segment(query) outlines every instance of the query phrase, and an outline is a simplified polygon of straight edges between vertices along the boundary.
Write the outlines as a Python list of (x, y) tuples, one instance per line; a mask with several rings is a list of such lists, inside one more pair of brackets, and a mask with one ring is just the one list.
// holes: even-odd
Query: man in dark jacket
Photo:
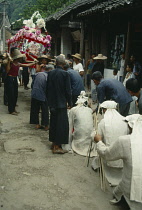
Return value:
[(126, 88), (130, 94), (132, 96), (136, 96), (137, 98), (137, 103), (139, 111), (139, 115), (140, 113), (142, 116), (142, 90), (139, 83), (137, 79), (131, 78), (128, 80), (127, 80), (126, 84)]
[(84, 87), (83, 81), (79, 74), (74, 70), (70, 68), (70, 66), (68, 60), (66, 60), (66, 65), (64, 66), (64, 70), (67, 71), (70, 77), (71, 88), (72, 94), (72, 106), (76, 106), (76, 102), (79, 95), (80, 95), (81, 91), (84, 91), (85, 90)]
[(69, 126), (68, 122), (67, 107), (71, 107), (71, 88), (69, 75), (65, 70), (64, 72), (63, 67), (65, 64), (65, 60), (63, 56), (57, 56), (56, 59), (56, 69), (53, 70), (49, 72), (48, 77), (48, 81), (47, 86), (48, 84), (47, 91), (48, 99), (50, 110), (51, 115), (50, 118), (49, 141), (53, 142), (52, 143), (52, 152), (55, 154), (64, 154), (65, 152), (61, 147), (62, 144), (68, 144)]
[(105, 101), (106, 100), (112, 100), (119, 104), (119, 111), (121, 115), (126, 116), (127, 116), (130, 108), (130, 102), (132, 101), (132, 97), (131, 96), (128, 92), (124, 86), (121, 82), (114, 79), (103, 79), (101, 72), (97, 71), (98, 72), (94, 72), (92, 76), (92, 79), (97, 86), (97, 90), (98, 102), (101, 103)]

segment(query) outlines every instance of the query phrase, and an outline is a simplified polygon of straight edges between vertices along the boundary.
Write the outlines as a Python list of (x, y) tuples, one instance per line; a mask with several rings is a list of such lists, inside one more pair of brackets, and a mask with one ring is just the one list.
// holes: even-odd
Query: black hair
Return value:
[(70, 60), (72, 58), (71, 54), (67, 54), (67, 56)]
[(128, 89), (128, 90), (133, 92), (136, 93), (139, 91), (140, 91), (140, 86), (137, 80), (138, 79), (131, 78), (127, 80), (126, 85), (126, 89)]
[(16, 48), (17, 50), (17, 47), (12, 47), (10, 50), (10, 54), (12, 54), (13, 53)]
[(92, 79), (95, 80), (100, 81), (103, 77), (100, 71), (97, 71), (92, 74)]
[(134, 63), (130, 62), (126, 65), (133, 70), (134, 65), (132, 64)]
[(117, 71), (119, 70), (115, 69), (112, 71), (117, 74), (119, 72)]

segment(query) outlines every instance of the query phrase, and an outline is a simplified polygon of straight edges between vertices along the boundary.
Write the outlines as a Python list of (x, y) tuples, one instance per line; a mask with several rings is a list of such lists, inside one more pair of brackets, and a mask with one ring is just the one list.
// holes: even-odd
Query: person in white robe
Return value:
[(142, 115), (136, 114), (132, 115), (130, 115), (125, 118), (132, 132), (130, 135), (125, 135), (118, 138), (111, 146), (107, 146), (102, 142), (102, 138), (100, 135), (96, 135), (94, 139), (94, 140), (97, 144), (97, 150), (100, 156), (104, 159), (108, 161), (113, 161), (121, 159), (123, 160), (123, 172), (122, 179), (117, 187), (116, 186), (113, 192), (114, 199), (110, 202), (113, 203), (118, 203), (123, 195), (125, 199), (129, 206), (131, 210), (142, 210), (142, 165), (141, 167), (142, 158)]
[[(93, 130), (93, 120), (92, 109), (88, 107), (88, 97), (85, 96), (85, 91), (81, 91), (81, 93), (79, 97), (78, 98), (77, 103), (76, 101), (77, 106), (72, 108), (69, 112), (69, 144), (70, 144), (73, 151), (78, 154), (83, 156), (87, 156), (90, 143), (92, 139), (91, 136), (91, 134)], [(90, 157), (92, 157), (96, 155), (95, 143), (93, 142), (92, 148), (91, 152)]]
[[(100, 106), (100, 108), (102, 108), (104, 113), (104, 117), (100, 122), (98, 125), (98, 135), (99, 133), (102, 137), (102, 140), (105, 145), (108, 146), (112, 145), (118, 138), (120, 136), (129, 134), (129, 130), (128, 125), (124, 120), (124, 117), (118, 113), (116, 109), (117, 107), (117, 103), (113, 101), (104, 101)], [(105, 176), (107, 180), (111, 186), (117, 186), (119, 183), (122, 177), (122, 173), (123, 165), (122, 160), (113, 161), (109, 161), (103, 160), (104, 167), (105, 171)], [(96, 162), (97, 164), (97, 158), (94, 158), (94, 160), (92, 163), (92, 168), (95, 169), (97, 168)]]

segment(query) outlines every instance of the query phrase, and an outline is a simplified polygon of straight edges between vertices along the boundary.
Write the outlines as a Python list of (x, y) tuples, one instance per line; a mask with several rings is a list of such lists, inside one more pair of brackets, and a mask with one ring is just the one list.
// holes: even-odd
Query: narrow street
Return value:
[(8, 114), (7, 106), (3, 106), (3, 83), (0, 92), (0, 156), (1, 154), (0, 163), (0, 209), (7, 210), (87, 210), (128, 210), (125, 206), (120, 205), (116, 206), (110, 205), (109, 201), (112, 197), (111, 189), (107, 187), (106, 192), (102, 192), (100, 185), (99, 173), (93, 171), (90, 166), (86, 167), (86, 158), (75, 154), (53, 155), (50, 149), (50, 143), (48, 140), (48, 132), (41, 129), (39, 130), (35, 130), (34, 126), (29, 124), (30, 108), (30, 97), (31, 89), (25, 91), (23, 87), (19, 87), (19, 94), (17, 111), (21, 112), (16, 116)]

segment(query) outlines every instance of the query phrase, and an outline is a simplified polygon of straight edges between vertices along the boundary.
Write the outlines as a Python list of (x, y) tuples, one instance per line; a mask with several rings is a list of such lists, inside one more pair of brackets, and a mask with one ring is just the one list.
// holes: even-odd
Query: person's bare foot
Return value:
[(45, 126), (44, 130), (47, 131), (49, 130), (49, 127), (47, 126)]
[(40, 129), (41, 127), (41, 125), (37, 124), (35, 127), (35, 129)]
[(19, 114), (15, 112), (15, 111), (8, 114), (15, 115), (17, 116)]
[(52, 151), (53, 154), (64, 154), (68, 152), (69, 151), (64, 150), (58, 145), (54, 145)]

